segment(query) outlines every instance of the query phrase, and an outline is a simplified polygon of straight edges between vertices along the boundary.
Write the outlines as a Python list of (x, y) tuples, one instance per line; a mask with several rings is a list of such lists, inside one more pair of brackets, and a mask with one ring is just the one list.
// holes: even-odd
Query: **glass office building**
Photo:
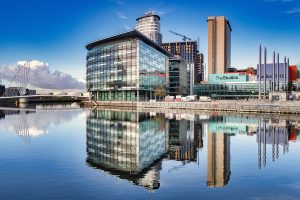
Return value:
[(170, 57), (169, 64), (169, 95), (173, 96), (180, 95), (187, 95), (188, 93), (188, 75), (185, 61), (183, 60), (178, 56), (177, 57), (171, 58)]
[(133, 101), (148, 100), (154, 96), (153, 94), (156, 86), (161, 86), (168, 87), (168, 81), (166, 78), (168, 75), (168, 60), (172, 55), (159, 46), (147, 37), (136, 30), (130, 31), (89, 43), (86, 47), (88, 51), (86, 61), (87, 59), (87, 69), (86, 73), (87, 81), (87, 89), (90, 93), (93, 100), (102, 101)]

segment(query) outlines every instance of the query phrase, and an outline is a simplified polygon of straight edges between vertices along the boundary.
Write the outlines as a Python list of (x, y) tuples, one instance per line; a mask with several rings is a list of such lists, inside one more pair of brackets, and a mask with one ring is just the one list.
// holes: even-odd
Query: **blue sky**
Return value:
[(13, 64), (20, 60), (35, 59), (49, 63), (50, 69), (63, 71), (81, 79), (85, 79), (85, 61), (86, 51), (84, 45), (91, 41), (127, 30), (135, 27), (135, 19), (147, 11), (154, 10), (161, 16), (161, 31), (163, 35), (163, 41), (178, 41), (182, 40), (168, 31), (173, 30), (195, 39), (200, 38), (200, 51), (204, 53), (206, 60), (207, 52), (207, 17), (223, 15), (229, 19), (233, 30), (232, 35), (232, 65), (240, 67), (254, 66), (257, 62), (258, 44), (267, 45), (270, 55), (273, 50), (290, 57), (291, 64), (300, 62), (300, 0), (168, 0), (162, 1), (140, 0), (87, 0), (83, 1), (63, 0), (1, 0), (0, 5), (0, 66)]

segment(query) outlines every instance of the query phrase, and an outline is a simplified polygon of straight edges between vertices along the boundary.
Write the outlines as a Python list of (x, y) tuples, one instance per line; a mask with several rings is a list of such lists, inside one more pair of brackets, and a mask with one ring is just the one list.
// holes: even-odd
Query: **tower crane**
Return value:
[(170, 30), (169, 32), (175, 35), (182, 37), (183, 41), (189, 40), (190, 42), (191, 40), (191, 38), (189, 38), (186, 36), (176, 32)]

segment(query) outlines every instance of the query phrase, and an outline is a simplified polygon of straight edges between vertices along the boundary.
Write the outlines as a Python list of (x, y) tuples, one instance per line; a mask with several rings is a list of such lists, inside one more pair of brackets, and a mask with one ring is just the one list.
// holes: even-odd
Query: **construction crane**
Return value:
[(191, 40), (191, 38), (189, 38), (186, 36), (176, 32), (170, 30), (169, 32), (178, 36), (182, 37), (183, 41), (189, 40), (190, 42)]

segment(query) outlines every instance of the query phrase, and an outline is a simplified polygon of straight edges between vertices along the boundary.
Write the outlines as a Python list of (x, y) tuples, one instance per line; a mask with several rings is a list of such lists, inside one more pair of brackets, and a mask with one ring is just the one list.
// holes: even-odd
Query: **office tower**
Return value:
[(174, 57), (169, 59), (169, 95), (173, 96), (180, 95), (187, 95), (187, 82), (188, 84), (187, 75), (187, 70), (185, 61), (180, 58), (180, 56), (176, 56)]
[(162, 45), (162, 36), (160, 32), (160, 17), (153, 12), (151, 11), (152, 12), (145, 13), (145, 15), (136, 19), (137, 24), (136, 25), (136, 30), (137, 30), (149, 38), (153, 41), (160, 46)]
[(232, 30), (229, 21), (223, 16), (216, 17), (212, 16), (214, 17), (208, 17), (208, 70), (208, 74), (221, 74), (225, 72), (227, 72), (227, 67), (228, 69), (231, 65), (231, 32)]
[(204, 81), (204, 73), (205, 75), (204, 66), (204, 55), (201, 53), (197, 53), (195, 69), (194, 74), (194, 84), (199, 83), (202, 81)]
[(118, 100), (133, 101), (148, 100), (155, 96), (154, 95), (155, 87), (160, 86), (168, 88), (168, 81), (166, 78), (168, 74), (169, 59), (172, 55), (147, 37), (136, 30), (126, 32), (102, 39), (88, 44), (86, 47), (88, 51), (87, 56), (87, 72), (87, 89), (90, 93), (93, 100), (102, 101), (120, 101)]
[(188, 94), (191, 94), (193, 84), (198, 83), (200, 83), (201, 79), (201, 67), (202, 69), (201, 61), (202, 63), (201, 58), (203, 61), (203, 56), (201, 57), (202, 56), (198, 53), (197, 46), (197, 42), (195, 41), (186, 41), (182, 42), (177, 42), (163, 43), (162, 45), (164, 49), (174, 55), (178, 55), (185, 61), (187, 65), (188, 77)]

